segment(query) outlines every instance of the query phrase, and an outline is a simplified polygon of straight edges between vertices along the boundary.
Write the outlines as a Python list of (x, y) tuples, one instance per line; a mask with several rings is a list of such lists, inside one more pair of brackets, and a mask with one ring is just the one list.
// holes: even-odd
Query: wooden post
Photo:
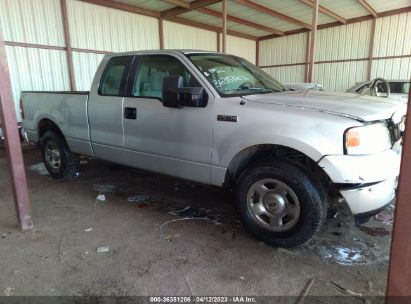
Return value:
[(367, 80), (371, 80), (372, 65), (373, 59), (373, 53), (375, 37), (376, 19), (377, 18), (373, 18), (371, 22), (372, 22), (371, 27), (370, 39), (369, 50), (369, 58), (367, 73)]
[(255, 65), (258, 66), (259, 66), (259, 58), (260, 42), (258, 39), (256, 42), (256, 57), (255, 62), (256, 60)]
[[(388, 277), (387, 296), (386, 303), (391, 304), (403, 304), (410, 303), (411, 295), (411, 222), (411, 204), (409, 203), (411, 199), (411, 119), (411, 107), (408, 106), (405, 134), (403, 140), (403, 146), (401, 166), (399, 181), (399, 185), (396, 203), (394, 223), (391, 248), (390, 264)], [(411, 91), (409, 91), (408, 105), (411, 103)]]
[(163, 24), (163, 19), (161, 18), (157, 19), (159, 20), (159, 41), (160, 49), (163, 50), (164, 48), (164, 41)]
[(221, 52), (221, 48), (220, 33), (218, 32), (216, 32), (217, 46), (217, 52)]
[(314, 0), (313, 11), (313, 15), (311, 28), (310, 47), (310, 55), (308, 77), (307, 82), (311, 83), (312, 82), (313, 82), (315, 58), (315, 52), (316, 34), (317, 30), (318, 16), (319, 0)]
[(222, 52), (225, 53), (227, 52), (227, 0), (223, 0), (222, 3), (223, 8), (222, 23)]
[(3, 36), (2, 31), (0, 26), (0, 119), (2, 124), (2, 128), (5, 139), (5, 144), (11, 179), (15, 206), (18, 223), (21, 229), (24, 230), (31, 229), (33, 225), (32, 217), (30, 207), (27, 183), (26, 179), (25, 168), (21, 148), (19, 132), (17, 124), (16, 113), (13, 98), (11, 82), (7, 60)]
[(67, 6), (66, 0), (60, 0), (63, 23), (64, 35), (66, 47), (66, 52), (68, 67), (70, 83), (71, 90), (74, 91), (76, 90), (76, 86), (74, 72), (74, 68), (72, 56), (72, 52), (70, 36), (69, 27), (68, 21)]

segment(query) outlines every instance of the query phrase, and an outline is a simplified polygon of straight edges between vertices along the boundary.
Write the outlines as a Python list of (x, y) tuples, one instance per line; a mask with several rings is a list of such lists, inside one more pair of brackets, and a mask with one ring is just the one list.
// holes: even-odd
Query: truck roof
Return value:
[(168, 54), (175, 54), (180, 53), (186, 54), (199, 53), (220, 54), (224, 55), (224, 53), (217, 52), (213, 51), (198, 50), (190, 49), (168, 49), (164, 50), (151, 50), (135, 51), (127, 52), (111, 53), (105, 56), (115, 57), (113, 56), (132, 55), (153, 54), (153, 53), (157, 54), (161, 53)]
[(219, 52), (202, 50), (188, 49), (165, 49), (163, 50), (144, 50), (138, 51), (122, 52), (118, 52), (108, 54), (110, 55), (126, 55), (141, 54), (160, 53), (181, 53), (185, 54), (196, 53), (207, 53), (224, 54)]

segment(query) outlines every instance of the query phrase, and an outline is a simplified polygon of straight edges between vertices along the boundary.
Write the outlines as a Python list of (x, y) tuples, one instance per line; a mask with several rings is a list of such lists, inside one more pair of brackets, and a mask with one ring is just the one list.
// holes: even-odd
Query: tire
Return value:
[(57, 133), (53, 131), (46, 131), (41, 139), (41, 151), (44, 164), (51, 176), (56, 179), (69, 179), (74, 177), (77, 175), (79, 164), (79, 158), (76, 154), (71, 153), (64, 139)]
[(241, 174), (235, 186), (236, 206), (245, 228), (257, 239), (273, 246), (282, 247), (295, 247), (308, 241), (319, 229), (325, 220), (327, 212), (326, 195), (320, 183), (311, 178), (305, 170), (285, 160), (273, 160), (255, 164)]

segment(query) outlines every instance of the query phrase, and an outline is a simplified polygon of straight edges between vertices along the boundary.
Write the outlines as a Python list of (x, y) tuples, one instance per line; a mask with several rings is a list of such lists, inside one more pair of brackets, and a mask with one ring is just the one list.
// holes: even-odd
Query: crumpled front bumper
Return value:
[(374, 184), (344, 189), (339, 191), (350, 207), (351, 211), (354, 215), (358, 214), (367, 213), (375, 210), (380, 209), (390, 203), (393, 199), (395, 197), (397, 184), (397, 176), (378, 183)]
[(347, 203), (353, 215), (358, 215), (370, 213), (376, 210), (380, 210), (395, 198), (401, 159), (401, 145), (396, 145), (393, 149), (370, 155), (333, 155), (322, 158), (319, 164), (328, 175), (333, 182), (339, 186), (341, 194)]

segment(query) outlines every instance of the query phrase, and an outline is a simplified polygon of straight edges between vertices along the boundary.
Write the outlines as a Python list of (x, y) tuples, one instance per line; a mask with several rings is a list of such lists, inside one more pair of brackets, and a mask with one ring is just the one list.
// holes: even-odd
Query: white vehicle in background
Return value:
[(297, 91), (303, 91), (307, 90), (314, 91), (324, 91), (323, 87), (319, 84), (313, 83), (290, 83), (282, 85), (288, 90)]
[(355, 93), (363, 95), (369, 95), (381, 97), (389, 98), (404, 102), (406, 103), (408, 99), (408, 95), (410, 87), (410, 80), (386, 80), (382, 78), (377, 78), (371, 81), (360, 82), (355, 85), (346, 91), (349, 93)]

